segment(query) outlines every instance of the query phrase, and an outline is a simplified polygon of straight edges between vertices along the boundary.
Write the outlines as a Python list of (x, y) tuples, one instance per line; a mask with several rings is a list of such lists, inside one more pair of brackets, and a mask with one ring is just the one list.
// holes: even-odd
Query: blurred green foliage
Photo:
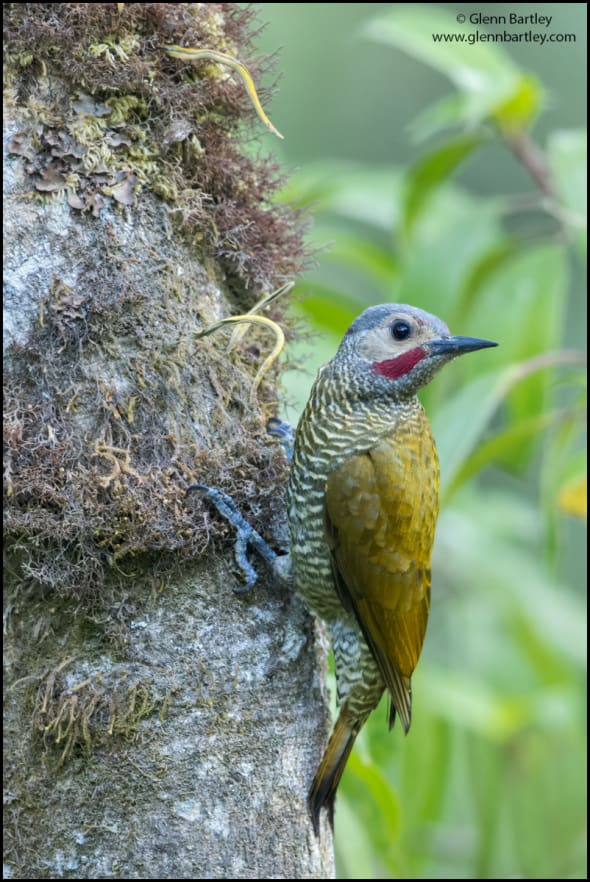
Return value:
[[(289, 358), (301, 368), (286, 375), (287, 417), (296, 421), (318, 365), (330, 359), (350, 321), (368, 305), (381, 302), (408, 302), (442, 316), (453, 332), (499, 340), (499, 349), (457, 360), (420, 395), (434, 426), (441, 461), (442, 503), (434, 554), (432, 609), (425, 649), (413, 679), (413, 724), (409, 736), (387, 731), (385, 703), (372, 717), (360, 735), (343, 780), (336, 807), (335, 841), (340, 878), (585, 878), (585, 809), (586, 803), (584, 514), (585, 510), (585, 361), (578, 347), (584, 336), (585, 191), (586, 139), (581, 129), (546, 131), (539, 150), (528, 133), (548, 99), (540, 79), (523, 70), (500, 44), (436, 44), (431, 32), (472, 33), (439, 3), (427, 7), (369, 4), (375, 18), (358, 19), (358, 32), (395, 53), (406, 52), (409, 68), (420, 62), (448, 78), (454, 92), (426, 110), (419, 95), (413, 132), (421, 143), (407, 163), (371, 165), (364, 159), (305, 161), (287, 184), (283, 197), (314, 210), (313, 244), (318, 248), (317, 267), (297, 286), (294, 311), (317, 336), (291, 344)], [(475, 156), (492, 177), (499, 150), (525, 172), (526, 192), (507, 186), (490, 193), (452, 181)], [(322, 129), (322, 119), (307, 119), (309, 141)], [(540, 161), (547, 178), (527, 177), (535, 160)], [(348, 107), (352, 127), (356, 111), (366, 121), (368, 108)], [(300, 64), (318, 64), (301, 44)], [(347, 102), (351, 96), (335, 89), (333, 102)], [(492, 15), (506, 7), (483, 4)], [(281, 125), (280, 100), (272, 112)], [(272, 6), (275, 34), (279, 4)], [(296, 4), (302, 17), (311, 4)], [(399, 88), (413, 91), (408, 77)], [(343, 5), (330, 7), (338, 17)]]

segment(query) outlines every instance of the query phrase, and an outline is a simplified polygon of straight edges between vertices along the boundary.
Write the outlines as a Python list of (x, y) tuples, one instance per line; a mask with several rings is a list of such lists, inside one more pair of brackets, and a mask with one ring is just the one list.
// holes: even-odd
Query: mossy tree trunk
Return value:
[(251, 110), (240, 83), (214, 67), (188, 71), (161, 52), (163, 42), (211, 48), (249, 60), (249, 14), (231, 4), (9, 4), (7, 18), (8, 69), (5, 147), (6, 324), (5, 329), (5, 547), (7, 551), (5, 769), (5, 867), (12, 878), (319, 878), (333, 875), (330, 835), (315, 840), (306, 808), (306, 792), (328, 727), (319, 646), (313, 624), (295, 597), (264, 574), (251, 595), (239, 597), (229, 529), (187, 486), (198, 480), (228, 490), (258, 529), (278, 542), (286, 468), (281, 448), (265, 433), (265, 421), (277, 403), (269, 379), (252, 399), (252, 380), (265, 339), (251, 330), (242, 345), (228, 356), (223, 336), (194, 341), (193, 332), (224, 315), (246, 311), (263, 293), (291, 276), (302, 263), (301, 226), (294, 212), (270, 203), (277, 172), (268, 162), (248, 160), (238, 146)]

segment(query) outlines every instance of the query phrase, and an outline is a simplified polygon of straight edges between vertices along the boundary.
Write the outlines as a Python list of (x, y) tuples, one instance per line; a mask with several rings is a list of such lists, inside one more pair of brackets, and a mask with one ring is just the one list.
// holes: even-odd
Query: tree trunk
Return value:
[(258, 529), (279, 546), (286, 467), (282, 450), (265, 432), (266, 417), (277, 408), (273, 385), (267, 378), (254, 398), (251, 386), (266, 339), (254, 330), (228, 355), (223, 334), (196, 341), (192, 333), (224, 315), (247, 311), (265, 291), (290, 277), (302, 264), (301, 225), (293, 211), (270, 203), (277, 172), (268, 162), (248, 159), (237, 146), (252, 112), (241, 83), (216, 66), (190, 70), (162, 53), (162, 43), (214, 49), (249, 59), (249, 13), (232, 4), (10, 4), (7, 15), (8, 67), (5, 148), (6, 315), (5, 320), (5, 546), (7, 554), (5, 768), (5, 872), (12, 878), (322, 878), (334, 875), (330, 833), (314, 838), (305, 796), (329, 726), (323, 672), (324, 645), (298, 600), (264, 573), (250, 595), (238, 596), (230, 528), (188, 486), (198, 480), (228, 491)]

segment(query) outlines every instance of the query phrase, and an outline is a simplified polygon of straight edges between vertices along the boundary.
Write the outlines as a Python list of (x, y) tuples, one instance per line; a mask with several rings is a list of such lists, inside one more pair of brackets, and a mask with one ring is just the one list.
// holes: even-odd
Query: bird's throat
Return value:
[(401, 377), (410, 372), (418, 362), (427, 357), (427, 352), (419, 346), (415, 348), (407, 351), (395, 358), (372, 363), (372, 372), (383, 376), (388, 379), (396, 379)]

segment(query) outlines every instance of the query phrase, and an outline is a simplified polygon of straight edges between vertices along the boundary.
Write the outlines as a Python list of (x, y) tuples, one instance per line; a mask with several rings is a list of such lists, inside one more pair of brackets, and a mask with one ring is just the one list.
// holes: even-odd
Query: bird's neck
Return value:
[(362, 390), (343, 380), (335, 382), (324, 368), (319, 374), (297, 428), (293, 469), (301, 468), (308, 472), (313, 471), (321, 481), (327, 474), (350, 456), (370, 449), (383, 436), (391, 434), (423, 408), (415, 395), (400, 400), (386, 396), (375, 398), (368, 398), (362, 394)]

